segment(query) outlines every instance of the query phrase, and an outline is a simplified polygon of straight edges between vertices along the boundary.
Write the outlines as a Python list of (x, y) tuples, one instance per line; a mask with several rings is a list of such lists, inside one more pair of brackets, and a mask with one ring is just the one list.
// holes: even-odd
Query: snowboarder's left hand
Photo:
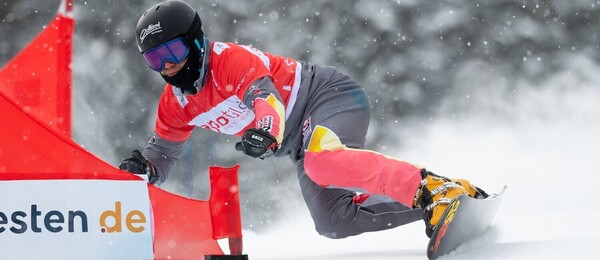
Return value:
[(119, 169), (124, 170), (137, 175), (146, 176), (148, 181), (152, 184), (157, 185), (161, 183), (161, 180), (156, 171), (155, 167), (148, 161), (144, 157), (139, 150), (135, 149), (132, 153), (132, 157), (123, 160), (119, 165)]
[(273, 155), (276, 151), (278, 147), (276, 138), (266, 131), (262, 129), (256, 128), (252, 128), (245, 131), (242, 137), (241, 142), (236, 143), (236, 150), (240, 151), (249, 156), (256, 158), (264, 159), (269, 157)]

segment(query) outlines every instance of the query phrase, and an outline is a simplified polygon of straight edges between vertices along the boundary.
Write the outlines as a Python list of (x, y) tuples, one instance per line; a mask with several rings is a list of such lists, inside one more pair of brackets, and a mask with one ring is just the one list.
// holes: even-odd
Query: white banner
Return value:
[(93, 180), (17, 180), (15, 181), (0, 181), (0, 259), (153, 259), (152, 218), (147, 183), (143, 181)]

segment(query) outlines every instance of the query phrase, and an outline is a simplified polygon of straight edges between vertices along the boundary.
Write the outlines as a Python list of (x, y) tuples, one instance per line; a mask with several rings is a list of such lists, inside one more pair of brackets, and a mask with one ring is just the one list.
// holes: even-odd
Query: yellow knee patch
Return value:
[(324, 150), (335, 151), (333, 150), (343, 149), (347, 147), (342, 144), (338, 136), (331, 130), (323, 126), (317, 125), (314, 130), (310, 139), (308, 147), (307, 152), (320, 152)]

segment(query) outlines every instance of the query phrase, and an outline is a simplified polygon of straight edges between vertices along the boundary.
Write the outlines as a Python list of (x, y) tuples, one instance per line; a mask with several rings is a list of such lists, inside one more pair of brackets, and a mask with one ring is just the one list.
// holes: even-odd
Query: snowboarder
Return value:
[(185, 2), (174, 0), (162, 2), (151, 7), (139, 19), (136, 30), (137, 45), (149, 67), (160, 74), (167, 83), (159, 101), (158, 113), (153, 136), (142, 152), (134, 150), (131, 157), (122, 161), (119, 167), (134, 174), (147, 174), (150, 183), (158, 185), (165, 181), (175, 162), (180, 158), (186, 140), (196, 126), (217, 132), (242, 137), (234, 147), (248, 156), (263, 159), (273, 156), (289, 156), (296, 165), (301, 191), (319, 234), (331, 238), (342, 238), (366, 232), (388, 229), (424, 218), (428, 236), (451, 199), (465, 193), (473, 197), (485, 196), (484, 192), (464, 180), (453, 180), (435, 175), (424, 168), (372, 151), (363, 149), (370, 117), (370, 104), (361, 86), (332, 67), (322, 66), (275, 55), (251, 47), (228, 42), (211, 41), (205, 36), (199, 14)]

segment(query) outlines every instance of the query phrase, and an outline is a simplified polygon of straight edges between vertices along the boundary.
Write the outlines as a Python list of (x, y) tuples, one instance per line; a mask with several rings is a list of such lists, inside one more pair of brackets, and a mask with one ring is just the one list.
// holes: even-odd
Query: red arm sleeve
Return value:
[(255, 127), (266, 131), (276, 138), (278, 145), (282, 143), (285, 124), (285, 108), (283, 104), (282, 99), (276, 90), (270, 78), (265, 77), (258, 81), (254, 82), (247, 91), (245, 95), (244, 102), (247, 106), (252, 107), (255, 113), (256, 119), (256, 123)]
[(259, 50), (248, 46), (241, 46), (235, 45), (224, 50), (220, 55), (225, 55), (219, 65), (216, 71), (220, 71), (222, 77), (224, 82), (219, 82), (218, 85), (225, 86), (224, 90), (236, 95), (249, 107), (252, 108), (256, 116), (255, 123), (255, 127), (265, 130), (275, 137), (280, 145), (281, 141), (282, 143), (285, 117), (285, 108), (283, 104), (282, 99), (274, 86), (272, 82), (272, 75), (269, 68), (270, 60), (266, 55)]

